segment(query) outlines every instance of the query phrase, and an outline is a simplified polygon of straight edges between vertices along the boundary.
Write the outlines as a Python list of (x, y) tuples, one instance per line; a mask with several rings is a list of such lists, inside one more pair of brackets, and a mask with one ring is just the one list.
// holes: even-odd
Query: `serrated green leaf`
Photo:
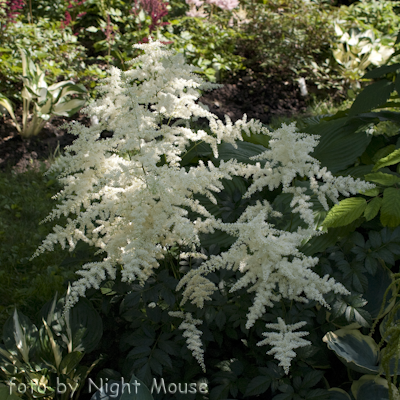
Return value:
[(377, 248), (381, 246), (382, 244), (382, 239), (380, 233), (376, 231), (370, 231), (368, 236), (372, 247), (375, 248)]
[(321, 380), (323, 376), (323, 372), (314, 370), (307, 373), (306, 374), (304, 377), (302, 386), (305, 387), (310, 388), (314, 386)]
[(378, 196), (380, 192), (380, 189), (376, 187), (374, 188), (373, 188), (359, 194), (361, 194), (366, 196), (373, 197)]
[(349, 115), (353, 116), (361, 113), (369, 111), (385, 104), (390, 97), (391, 92), (394, 90), (394, 83), (385, 79), (383, 79), (373, 83), (365, 88), (357, 97), (351, 107), (349, 111)]
[(370, 201), (367, 206), (364, 212), (364, 216), (367, 221), (369, 221), (376, 217), (380, 209), (382, 202), (382, 198), (380, 197), (376, 197)]
[(375, 172), (377, 173), (373, 173), (365, 175), (365, 180), (376, 183), (386, 186), (391, 186), (395, 184), (400, 182), (400, 177), (396, 175), (384, 173), (382, 172)]
[(221, 310), (219, 310), (215, 318), (215, 322), (219, 329), (222, 329), (226, 322), (226, 318), (225, 313)]
[(335, 205), (329, 212), (322, 225), (327, 228), (332, 227), (338, 227), (347, 225), (359, 218), (363, 213), (367, 206), (367, 203), (365, 199), (360, 197), (355, 197), (351, 198), (342, 200), (339, 204)]
[(372, 171), (376, 171), (383, 167), (399, 163), (400, 161), (400, 149), (397, 149), (385, 157), (381, 158), (375, 165)]
[(386, 188), (383, 193), (383, 199), (381, 209), (380, 219), (383, 226), (391, 227), (392, 228), (396, 227), (400, 225), (400, 190), (395, 188)]
[(140, 346), (133, 348), (128, 354), (127, 358), (142, 358), (147, 356), (150, 355), (151, 351), (151, 348), (147, 346)]
[(164, 351), (158, 348), (153, 351), (153, 357), (159, 361), (162, 365), (172, 368), (172, 363), (171, 359), (168, 354)]

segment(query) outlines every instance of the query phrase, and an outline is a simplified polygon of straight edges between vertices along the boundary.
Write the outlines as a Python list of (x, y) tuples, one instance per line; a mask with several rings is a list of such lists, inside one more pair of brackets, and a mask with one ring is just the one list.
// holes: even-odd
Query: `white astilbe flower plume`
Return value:
[(183, 336), (186, 340), (187, 345), (188, 349), (192, 351), (192, 355), (198, 362), (204, 372), (206, 372), (206, 367), (204, 361), (204, 351), (202, 348), (202, 344), (201, 339), (202, 331), (196, 328), (196, 325), (202, 324), (202, 321), (197, 319), (193, 319), (191, 313), (184, 313), (180, 311), (173, 312), (172, 310), (169, 315), (173, 317), (183, 318), (184, 320), (177, 328), (184, 331)]
[(307, 324), (304, 321), (290, 325), (286, 325), (284, 320), (278, 316), (278, 324), (266, 324), (267, 328), (278, 330), (280, 332), (264, 332), (265, 339), (257, 343), (257, 346), (271, 345), (272, 349), (266, 353), (274, 356), (274, 357), (280, 361), (279, 365), (283, 367), (286, 374), (288, 374), (291, 361), (296, 355), (294, 349), (311, 345), (311, 342), (301, 338), (309, 334), (307, 331), (293, 332)]
[[(370, 189), (373, 185), (348, 177), (335, 177), (310, 155), (318, 142), (318, 137), (297, 132), (295, 125), (284, 125), (272, 133), (258, 121), (243, 119), (233, 123), (227, 116), (224, 123), (197, 102), (201, 90), (207, 90), (219, 86), (205, 82), (193, 72), (195, 68), (184, 63), (183, 55), (166, 50), (162, 43), (150, 41), (146, 44), (139, 44), (134, 47), (144, 50), (144, 54), (133, 60), (133, 69), (124, 72), (112, 67), (104, 85), (99, 90), (104, 96), (87, 106), (86, 113), (99, 121), (88, 128), (76, 122), (71, 124), (68, 131), (78, 137), (50, 169), (60, 173), (60, 181), (65, 187), (56, 197), (62, 201), (45, 220), (66, 216), (67, 221), (64, 227), (57, 225), (34, 254), (52, 250), (57, 243), (72, 250), (80, 240), (97, 248), (104, 259), (83, 265), (78, 273), (81, 277), (72, 286), (65, 308), (73, 306), (88, 288), (98, 288), (107, 279), (115, 279), (117, 271), (121, 271), (123, 281), (144, 283), (155, 271), (169, 248), (176, 245), (185, 246), (191, 256), (204, 257), (200, 251), (200, 234), (211, 234), (218, 230), (231, 236), (234, 242), (225, 252), (208, 257), (198, 268), (189, 270), (181, 279), (176, 289), (183, 292), (182, 306), (188, 301), (202, 308), (219, 287), (208, 279), (208, 274), (219, 269), (232, 269), (242, 273), (230, 292), (245, 288), (255, 296), (247, 315), (248, 330), (275, 302), (285, 299), (304, 302), (314, 300), (327, 307), (324, 296), (328, 292), (348, 294), (346, 288), (328, 276), (321, 277), (312, 270), (318, 260), (298, 251), (303, 243), (320, 233), (314, 219), (313, 201), (317, 199), (328, 210), (327, 198), (337, 203), (340, 194), (347, 196)], [(270, 145), (245, 164), (234, 159), (218, 160), (218, 166), (200, 161), (192, 167), (182, 167), (182, 158), (199, 144), (207, 143), (217, 159), (220, 144), (236, 147), (243, 134), (267, 135)], [(204, 196), (217, 205), (215, 194), (224, 189), (223, 181), (229, 181), (235, 177), (242, 177), (252, 182), (243, 197), (251, 200), (235, 222), (225, 223), (215, 217), (197, 198)], [(250, 199), (252, 195), (267, 188), (271, 191), (281, 187), (284, 196), (291, 196), (290, 206), (303, 222), (294, 229), (279, 229), (272, 223), (282, 217), (266, 199), (256, 202)], [(200, 363), (199, 331), (193, 328), (198, 322), (187, 317), (193, 337), (191, 348)], [(209, 131), (192, 129), (189, 122), (200, 118), (208, 120)], [(103, 131), (113, 132), (103, 139)], [(190, 210), (198, 216), (194, 221)]]

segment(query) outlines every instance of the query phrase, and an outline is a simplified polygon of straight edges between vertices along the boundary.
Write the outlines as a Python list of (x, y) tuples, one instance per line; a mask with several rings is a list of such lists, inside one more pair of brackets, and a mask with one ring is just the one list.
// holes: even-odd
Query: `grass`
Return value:
[(31, 257), (44, 238), (50, 233), (55, 223), (39, 224), (47, 216), (56, 203), (50, 198), (59, 191), (58, 182), (53, 178), (43, 176), (44, 168), (40, 171), (30, 171), (20, 174), (10, 171), (0, 172), (0, 325), (2, 326), (15, 307), (30, 317), (36, 314), (43, 304), (52, 298), (56, 291), (62, 292), (66, 289), (68, 280), (72, 280), (78, 263), (77, 252), (70, 253), (59, 248), (52, 252), (47, 252), (32, 260)]

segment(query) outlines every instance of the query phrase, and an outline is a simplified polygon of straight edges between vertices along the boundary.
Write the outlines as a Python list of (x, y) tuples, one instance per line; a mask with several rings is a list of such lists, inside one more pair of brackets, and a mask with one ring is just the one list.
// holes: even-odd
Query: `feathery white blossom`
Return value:
[(291, 361), (296, 355), (294, 349), (311, 345), (311, 342), (301, 338), (309, 334), (307, 331), (293, 332), (307, 324), (304, 321), (290, 325), (286, 325), (285, 321), (282, 318), (278, 317), (278, 324), (266, 324), (267, 328), (278, 330), (280, 332), (264, 332), (265, 339), (257, 343), (257, 346), (271, 345), (272, 349), (266, 353), (274, 356), (274, 357), (280, 361), (279, 365), (283, 367), (286, 374), (288, 374)]
[(202, 331), (196, 328), (196, 325), (202, 324), (202, 321), (197, 319), (193, 319), (191, 313), (184, 313), (180, 311), (175, 311), (177, 312), (170, 311), (169, 315), (173, 317), (183, 318), (185, 320), (179, 325), (178, 329), (184, 330), (183, 337), (185, 336), (188, 349), (192, 351), (192, 355), (198, 362), (204, 372), (206, 372), (206, 369), (204, 361), (204, 351), (202, 348), (202, 344), (201, 339)]
[[(134, 46), (146, 52), (132, 61), (135, 67), (125, 72), (113, 67), (100, 90), (104, 95), (85, 109), (89, 117), (96, 117), (98, 123), (88, 127), (75, 123), (70, 124), (69, 131), (78, 137), (50, 169), (60, 172), (60, 181), (65, 187), (57, 196), (63, 202), (51, 212), (46, 221), (65, 215), (68, 221), (64, 227), (56, 226), (53, 233), (47, 237), (34, 255), (51, 250), (57, 243), (72, 250), (80, 239), (97, 248), (104, 256), (103, 261), (84, 264), (78, 274), (82, 277), (73, 284), (66, 306), (71, 307), (90, 287), (97, 288), (108, 277), (115, 280), (117, 268), (121, 268), (122, 280), (145, 282), (154, 272), (169, 247), (177, 244), (188, 246), (190, 254), (199, 256), (200, 235), (220, 230), (237, 239), (227, 251), (209, 257), (196, 269), (190, 270), (181, 280), (176, 289), (183, 289), (182, 305), (189, 301), (201, 308), (218, 287), (206, 277), (210, 272), (220, 269), (239, 270), (242, 275), (230, 290), (245, 288), (255, 296), (247, 315), (248, 330), (276, 302), (284, 298), (303, 302), (314, 300), (327, 307), (323, 294), (330, 292), (349, 294), (345, 287), (328, 276), (321, 277), (311, 270), (319, 260), (304, 255), (298, 249), (307, 240), (321, 233), (315, 228), (312, 195), (328, 210), (327, 198), (337, 203), (339, 194), (346, 195), (370, 189), (373, 185), (348, 177), (335, 177), (310, 155), (319, 141), (317, 137), (298, 132), (294, 124), (284, 125), (272, 133), (258, 121), (243, 119), (233, 123), (227, 116), (224, 123), (196, 101), (200, 96), (199, 89), (206, 90), (219, 86), (204, 81), (192, 72), (196, 68), (185, 64), (183, 56), (164, 49), (162, 43), (151, 41)], [(196, 193), (205, 196), (216, 204), (215, 194), (223, 189), (222, 179), (229, 180), (236, 176), (252, 179), (252, 183), (243, 197), (248, 198), (265, 188), (272, 190), (282, 187), (282, 193), (292, 195), (291, 206), (304, 223), (294, 231), (277, 229), (271, 221), (282, 217), (267, 200), (248, 206), (235, 223), (225, 223), (214, 217), (195, 197)], [(217, 159), (219, 143), (225, 142), (233, 145), (251, 133), (270, 136), (269, 148), (254, 158), (255, 164), (244, 164), (235, 160), (221, 161), (217, 168), (211, 161), (187, 168), (179, 166), (190, 143), (208, 143)], [(189, 347), (202, 366), (200, 332), (194, 325), (201, 323), (187, 316), (185, 324), (180, 327), (191, 333)], [(210, 134), (203, 130), (192, 131), (188, 120), (202, 117), (209, 121)], [(296, 177), (308, 178), (310, 190), (296, 184)], [(200, 216), (194, 221), (189, 218), (188, 208)], [(112, 131), (112, 137), (100, 138), (103, 130)]]

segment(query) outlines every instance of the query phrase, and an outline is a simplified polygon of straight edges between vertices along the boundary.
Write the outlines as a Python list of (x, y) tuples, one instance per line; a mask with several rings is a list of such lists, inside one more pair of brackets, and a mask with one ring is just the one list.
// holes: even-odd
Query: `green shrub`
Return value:
[(246, 36), (238, 42), (239, 49), (238, 53), (246, 59), (244, 65), (248, 69), (263, 73), (267, 76), (274, 76), (280, 79), (293, 81), (301, 76), (307, 79), (307, 84), (317, 84), (321, 76), (316, 73), (313, 63), (320, 66), (329, 56), (330, 45), (334, 36), (334, 31), (332, 21), (333, 10), (328, 6), (314, 2), (277, 0), (272, 1), (252, 2), (247, 5), (247, 18), (251, 21), (244, 26)]
[(19, 49), (29, 49), (33, 59), (38, 61), (41, 67), (46, 73), (46, 78), (49, 83), (55, 83), (60, 76), (63, 79), (75, 79), (86, 69), (85, 60), (85, 49), (78, 42), (76, 37), (69, 31), (61, 31), (59, 22), (55, 22), (44, 18), (40, 18), (35, 25), (18, 21), (14, 24), (10, 25), (6, 31), (2, 33), (2, 45), (0, 51), (1, 62), (0, 65), (0, 92), (10, 98), (22, 99), (16, 94), (21, 92), (21, 84), (20, 77), (22, 74), (22, 61)]

